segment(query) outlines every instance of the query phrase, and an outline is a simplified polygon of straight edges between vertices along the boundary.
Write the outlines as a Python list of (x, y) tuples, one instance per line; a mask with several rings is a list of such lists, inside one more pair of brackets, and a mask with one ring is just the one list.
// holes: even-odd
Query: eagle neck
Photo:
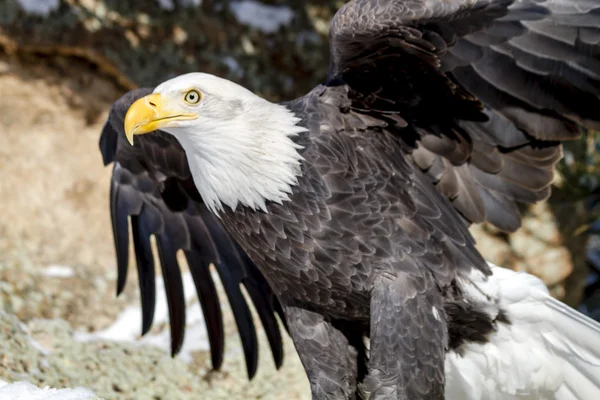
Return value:
[(254, 107), (247, 112), (202, 129), (176, 135), (186, 152), (191, 172), (196, 186), (208, 209), (218, 215), (226, 206), (234, 211), (241, 205), (256, 210), (268, 211), (266, 205), (270, 202), (281, 203), (289, 198), (301, 172), (302, 157), (299, 152), (302, 146), (294, 141), (295, 137), (306, 129), (298, 125), (301, 120), (284, 106), (263, 101), (260, 107)]

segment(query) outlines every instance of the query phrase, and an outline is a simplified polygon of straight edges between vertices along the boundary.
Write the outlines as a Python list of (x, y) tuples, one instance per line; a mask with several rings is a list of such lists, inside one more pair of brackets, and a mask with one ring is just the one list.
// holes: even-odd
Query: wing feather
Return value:
[(225, 337), (220, 303), (209, 265), (215, 265), (230, 303), (242, 342), (249, 379), (256, 374), (258, 363), (258, 344), (256, 330), (249, 307), (239, 285), (244, 285), (265, 329), (277, 368), (283, 362), (283, 345), (276, 314), (282, 315), (281, 306), (261, 273), (213, 216), (208, 213), (194, 185), (183, 149), (174, 137), (157, 131), (136, 139), (136, 146), (130, 146), (124, 136), (123, 121), (126, 111), (135, 100), (149, 93), (151, 89), (137, 89), (126, 94), (113, 105), (100, 139), (100, 147), (105, 164), (114, 162), (110, 194), (110, 207), (117, 260), (117, 294), (121, 293), (125, 287), (129, 261), (129, 217), (137, 266), (142, 308), (142, 335), (150, 330), (154, 318), (156, 295), (155, 260), (152, 252), (151, 237), (155, 237), (166, 291), (171, 331), (171, 351), (174, 356), (182, 347), (185, 332), (186, 308), (182, 278), (177, 253), (181, 249), (187, 260), (201, 305), (207, 328), (213, 366), (216, 370), (222, 366)]
[[(503, 229), (514, 230), (520, 226), (515, 202), (535, 202), (548, 195), (553, 176), (553, 169), (561, 154), (560, 141), (577, 138), (581, 124), (589, 128), (600, 128), (600, 23), (600, 3), (592, 0), (447, 0), (410, 0), (399, 2), (388, 0), (354, 0), (343, 6), (334, 18), (330, 32), (331, 62), (327, 85), (347, 84), (350, 110), (387, 121), (387, 129), (399, 138), (417, 166), (427, 173), (440, 192), (451, 200), (457, 210), (471, 222), (488, 221)], [(397, 115), (404, 125), (396, 125), (390, 115)]]
[(131, 216), (132, 226), (132, 233), (138, 269), (138, 276), (141, 300), (142, 308), (142, 335), (146, 334), (151, 328), (155, 311), (156, 297), (155, 268), (150, 239), (151, 231), (148, 226), (148, 221), (145, 217), (147, 214), (143, 212), (138, 216)]

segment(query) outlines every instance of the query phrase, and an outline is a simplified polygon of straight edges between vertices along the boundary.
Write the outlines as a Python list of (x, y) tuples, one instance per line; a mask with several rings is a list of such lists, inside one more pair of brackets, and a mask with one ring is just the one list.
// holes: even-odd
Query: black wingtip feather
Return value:
[(183, 284), (180, 269), (177, 260), (176, 251), (168, 235), (162, 234), (157, 236), (157, 244), (161, 265), (168, 306), (171, 335), (171, 355), (174, 356), (180, 352), (184, 339), (185, 333), (186, 313), (186, 309)]
[(105, 166), (115, 161), (115, 157), (117, 149), (118, 139), (118, 133), (112, 128), (110, 120), (108, 120), (103, 127), (101, 135), (99, 141), (99, 147), (103, 158), (103, 162)]
[(241, 291), (237, 280), (232, 276), (230, 267), (222, 263), (217, 263), (216, 266), (224, 288), (228, 297), (241, 340), (245, 356), (248, 378), (251, 380), (256, 373), (258, 364), (258, 342), (254, 324), (250, 311)]
[(277, 320), (275, 317), (275, 311), (278, 306), (283, 314), (283, 310), (277, 298), (272, 292), (268, 284), (256, 266), (244, 251), (236, 244), (235, 246), (240, 256), (243, 260), (247, 276), (244, 280), (243, 284), (251, 298), (259, 315), (267, 336), (277, 370), (282, 366), (284, 355), (282, 338)]
[(287, 333), (289, 334), (289, 328), (287, 322), (286, 315), (285, 317), (284, 311), (281, 304), (276, 297), (275, 299), (274, 297), (274, 307), (275, 311), (279, 316), (282, 323)]
[(125, 288), (128, 270), (129, 256), (129, 235), (128, 216), (125, 203), (120, 200), (118, 183), (112, 179), (110, 191), (110, 205), (111, 217), (117, 262), (117, 273), (118, 271), (117, 282), (116, 295), (119, 296)]
[(225, 341), (224, 335), (222, 314), (216, 288), (210, 274), (209, 262), (205, 261), (198, 255), (203, 253), (202, 249), (193, 248), (192, 251), (186, 251), (185, 253), (188, 263), (196, 288), (197, 293), (206, 323), (206, 327), (210, 345), (212, 366), (214, 370), (218, 370), (222, 367)]
[(224, 287), (232, 309), (242, 343), (246, 361), (247, 371), (249, 379), (252, 379), (256, 372), (258, 359), (258, 343), (255, 328), (250, 311), (241, 291), (239, 285), (243, 280), (245, 276), (245, 269), (235, 244), (219, 222), (209, 213), (207, 209), (203, 208), (201, 214), (206, 227), (215, 244), (221, 260), (214, 264)]
[(151, 328), (154, 316), (156, 297), (154, 262), (150, 242), (150, 235), (144, 228), (142, 216), (131, 216), (132, 228), (132, 233), (138, 270), (138, 279), (139, 283), (142, 308), (142, 328), (141, 333), (143, 337)]
[[(110, 207), (117, 262), (117, 295), (125, 289), (129, 260), (129, 235), (131, 231), (136, 262), (142, 309), (142, 336), (152, 328), (156, 305), (155, 263), (150, 237), (155, 234), (165, 283), (171, 328), (171, 354), (176, 355), (183, 344), (185, 325), (185, 300), (181, 275), (176, 255), (179, 249), (183, 250), (188, 260), (207, 326), (213, 367), (218, 370), (223, 364), (225, 336), (219, 297), (209, 269), (211, 263), (216, 265), (237, 325), (246, 361), (248, 379), (254, 378), (258, 364), (258, 340), (249, 306), (239, 286), (247, 276), (242, 255), (243, 251), (237, 247), (216, 218), (206, 211), (191, 179), (183, 151), (174, 138), (149, 134), (139, 139), (140, 146), (119, 148), (124, 142), (124, 134), (120, 128), (125, 112), (131, 103), (152, 90), (131, 91), (116, 102), (102, 131), (99, 144), (104, 164), (115, 163), (111, 184)], [(283, 358), (283, 347), (274, 311), (281, 312), (281, 308), (268, 287), (264, 292), (261, 285), (265, 278), (260, 275), (247, 285), (260, 285), (247, 290), (266, 329), (276, 366), (280, 368)], [(155, 172), (168, 178), (163, 185), (157, 184)], [(168, 162), (163, 150), (170, 154)], [(131, 217), (131, 229), (127, 219)]]
[(282, 365), (284, 356), (282, 339), (276, 319), (274, 317), (274, 311), (272, 306), (263, 295), (258, 287), (247, 281), (244, 285), (253, 302), (265, 331), (270, 346), (276, 369), (279, 369)]

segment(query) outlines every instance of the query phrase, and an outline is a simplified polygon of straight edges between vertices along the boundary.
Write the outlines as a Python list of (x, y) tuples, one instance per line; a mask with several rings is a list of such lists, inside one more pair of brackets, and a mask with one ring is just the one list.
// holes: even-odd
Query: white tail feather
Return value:
[(475, 302), (485, 301), (489, 306), (489, 312), (493, 317), (502, 309), (511, 321), (510, 325), (500, 323), (487, 344), (466, 344), (461, 347), (462, 355), (452, 352), (448, 354), (446, 364), (447, 377), (446, 396), (449, 400), (500, 400), (519, 399), (600, 400), (600, 324), (551, 297), (542, 282), (534, 276), (505, 269), (490, 264), (494, 274), (486, 280), (482, 274), (474, 272), (469, 279), (461, 282), (465, 294)]

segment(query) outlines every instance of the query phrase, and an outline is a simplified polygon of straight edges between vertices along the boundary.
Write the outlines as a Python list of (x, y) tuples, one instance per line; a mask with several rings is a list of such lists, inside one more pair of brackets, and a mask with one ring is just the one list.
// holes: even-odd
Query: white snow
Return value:
[(49, 277), (66, 278), (74, 276), (74, 269), (68, 266), (56, 265), (51, 265), (47, 267), (42, 271), (42, 275)]
[(239, 22), (260, 30), (266, 33), (275, 33), (281, 26), (289, 24), (294, 16), (292, 11), (288, 6), (267, 5), (254, 0), (241, 0), (243, 1), (233, 2), (229, 5), (231, 10)]
[[(170, 353), (170, 331), (168, 325), (168, 306), (162, 278), (156, 277), (156, 306), (153, 327), (165, 324), (165, 328), (156, 333), (152, 331), (140, 339), (140, 331), (142, 324), (142, 312), (139, 306), (129, 306), (119, 315), (114, 323), (105, 330), (90, 333), (84, 332), (75, 332), (74, 339), (80, 341), (99, 341), (97, 340), (153, 345), (165, 350), (165, 352)], [(204, 351), (209, 350), (209, 346), (205, 324), (199, 303), (196, 296), (196, 292), (191, 273), (188, 272), (182, 275), (184, 287), (185, 301), (188, 306), (186, 310), (186, 328), (184, 342), (179, 356), (183, 361), (188, 362), (192, 360), (192, 352), (200, 350)]]
[(0, 400), (100, 400), (100, 398), (94, 395), (94, 393), (89, 390), (80, 387), (73, 389), (55, 389), (47, 387), (39, 388), (28, 382), (20, 382), (10, 383), (0, 380)]
[[(172, 10), (174, 9), (174, 5), (173, 0), (158, 0), (159, 4), (160, 7), (167, 10)], [(184, 6), (195, 6), (197, 7), (201, 5), (202, 1), (203, 0), (180, 0), (180, 4)]]
[(44, 346), (34, 339), (28, 334), (27, 337), (30, 344), (42, 354), (45, 355), (45, 356), (50, 354), (52, 352), (51, 351), (44, 347)]
[(23, 10), (29, 13), (33, 14), (42, 15), (46, 15), (55, 10), (59, 7), (59, 0), (17, 0)]
[(173, 0), (158, 0), (159, 6), (164, 9), (171, 10), (175, 9), (174, 8)]
[(181, 3), (185, 6), (199, 6), (202, 4), (202, 0), (182, 0)]
[(225, 56), (221, 58), (221, 60), (230, 70), (233, 75), (237, 78), (239, 78), (243, 77), (244, 73), (243, 69), (235, 58), (231, 56)]

